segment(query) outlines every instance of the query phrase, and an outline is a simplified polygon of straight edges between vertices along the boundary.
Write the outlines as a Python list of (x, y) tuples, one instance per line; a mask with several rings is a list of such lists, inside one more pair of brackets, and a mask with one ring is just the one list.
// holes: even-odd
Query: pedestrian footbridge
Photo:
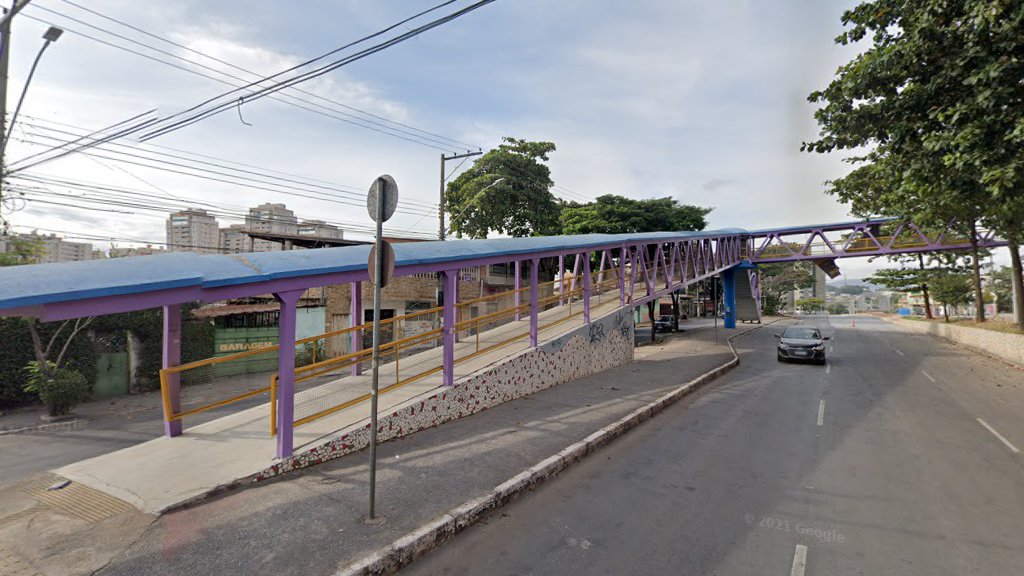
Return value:
[[(362, 345), (366, 323), (296, 341), (296, 303), (308, 288), (349, 283), (355, 296), (367, 280), (368, 245), (325, 249), (230, 255), (169, 254), (164, 256), (10, 267), (0, 277), (0, 316), (32, 316), (47, 321), (162, 307), (164, 313), (162, 390), (166, 437), (66, 467), (58, 473), (104, 490), (149, 511), (161, 511), (224, 486), (261, 479), (366, 447), (369, 440), (369, 352)], [(806, 242), (785, 241), (796, 229), (751, 232), (741, 229), (613, 235), (594, 235), (409, 243), (395, 244), (396, 276), (437, 273), (447, 297), (443, 306), (384, 321), (394, 336), (381, 350), (378, 438), (382, 441), (480, 411), (489, 406), (629, 361), (633, 350), (633, 309), (710, 277), (722, 276), (724, 327), (760, 319), (757, 262), (816, 260), (897, 252), (964, 248), (962, 238), (907, 235), (907, 224), (882, 219), (805, 228)], [(180, 363), (182, 303), (211, 302), (272, 293), (281, 307), (277, 346), (184, 364)], [(517, 285), (510, 291), (460, 304), (455, 296), (461, 269), (512, 262)], [(278, 369), (241, 387), (223, 385), (234, 363), (264, 360)], [(493, 298), (495, 312), (470, 319), (462, 307)], [(541, 279), (542, 262), (559, 271), (573, 270), (572, 281)], [(213, 409), (226, 416), (192, 426), (190, 418)], [(999, 239), (985, 237), (984, 246), (1002, 245)], [(828, 236), (843, 233), (845, 245)]]

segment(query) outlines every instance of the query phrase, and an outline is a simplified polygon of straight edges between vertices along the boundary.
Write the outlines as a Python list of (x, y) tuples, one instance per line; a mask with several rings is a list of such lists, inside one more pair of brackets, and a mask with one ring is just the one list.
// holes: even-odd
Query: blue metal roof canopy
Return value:
[[(126, 296), (187, 287), (211, 288), (247, 285), (288, 278), (311, 277), (343, 272), (366, 271), (370, 246), (349, 246), (333, 248), (224, 255), (204, 255), (188, 253), (9, 267), (0, 271), (0, 310), (20, 308), (114, 296)], [(447, 268), (444, 264), (492, 258), (507, 257), (511, 260), (518, 256), (555, 251), (567, 251), (652, 241), (689, 240), (748, 235), (746, 229), (730, 228), (714, 231), (625, 234), (607, 234), (395, 243), (396, 273), (401, 275), (403, 267), (430, 266), (440, 270)]]

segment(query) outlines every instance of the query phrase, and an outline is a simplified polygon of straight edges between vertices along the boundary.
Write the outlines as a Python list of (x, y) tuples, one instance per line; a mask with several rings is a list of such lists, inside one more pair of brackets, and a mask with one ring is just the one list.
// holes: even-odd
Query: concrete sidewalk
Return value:
[[(703, 329), (667, 337), (663, 343), (636, 350), (636, 360), (605, 372), (560, 385), (456, 421), (379, 446), (378, 511), (388, 519), (381, 525), (365, 525), (368, 474), (364, 451), (242, 490), (228, 492), (198, 505), (158, 517), (130, 510), (93, 525), (45, 507), (0, 524), (0, 565), (25, 565), (24, 570), (10, 572), (11, 576), (92, 574), (127, 575), (270, 573), (304, 575), (327, 574), (385, 545), (461, 503), (486, 493), (496, 485), (694, 377), (733, 358), (723, 340), (716, 348), (711, 330)], [(32, 508), (31, 498), (9, 501), (22, 493), (11, 486), (0, 503), (0, 516)], [(755, 328), (742, 325), (737, 333)]]
[[(365, 451), (241, 491), (228, 493), (192, 508), (172, 512), (157, 519), (141, 539), (97, 573), (102, 575), (215, 574), (263, 572), (300, 575), (330, 574), (354, 560), (376, 550), (452, 508), (490, 491), (494, 486), (699, 375), (733, 359), (723, 337), (716, 347), (709, 329), (668, 337), (663, 344), (638, 350), (636, 361), (503, 404), (486, 411), (378, 447), (378, 512), (387, 519), (382, 525), (366, 525), (367, 468)], [(742, 325), (734, 334), (756, 328)]]
[[(270, 434), (270, 404), (263, 404), (195, 426), (185, 420), (185, 435), (175, 438), (164, 437), (61, 467), (56, 471), (59, 476), (79, 482), (125, 501), (148, 513), (158, 513), (205, 496), (221, 489), (279, 473), (275, 466), (290, 466), (290, 462), (281, 463), (274, 458), (276, 440)], [(320, 459), (316, 451), (365, 429), (369, 420), (368, 402), (362, 402), (294, 429), (295, 458), (311, 453), (310, 460)], [(296, 393), (296, 419), (363, 394), (370, 389), (370, 375), (346, 377)], [(379, 414), (387, 414), (427, 399), (443, 388), (441, 372), (438, 372), (380, 395)], [(523, 337), (504, 346), (482, 353), (456, 365), (456, 382), (529, 348), (529, 337)], [(544, 329), (553, 322), (568, 316), (568, 307), (558, 307), (539, 314), (540, 340), (547, 341), (582, 327), (582, 316)], [(509, 323), (480, 334), (479, 345), (482, 349), (528, 331), (528, 319)], [(414, 374), (440, 365), (442, 349), (436, 348), (401, 359), (402, 374)], [(591, 318), (595, 320), (618, 309), (618, 299), (606, 295), (592, 297)], [(470, 337), (456, 345), (456, 359), (475, 353), (478, 338)], [(396, 380), (395, 364), (381, 366), (380, 379), (382, 388)], [(582, 306), (577, 303), (573, 311), (579, 312)]]

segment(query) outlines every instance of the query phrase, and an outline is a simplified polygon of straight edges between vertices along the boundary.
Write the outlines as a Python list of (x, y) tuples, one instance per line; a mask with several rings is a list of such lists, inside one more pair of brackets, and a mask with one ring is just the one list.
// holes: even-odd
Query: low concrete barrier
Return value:
[(926, 333), (943, 338), (983, 354), (1009, 363), (1024, 368), (1024, 335), (1015, 334), (938, 322), (911, 320), (898, 318), (893, 321), (902, 328), (919, 333)]

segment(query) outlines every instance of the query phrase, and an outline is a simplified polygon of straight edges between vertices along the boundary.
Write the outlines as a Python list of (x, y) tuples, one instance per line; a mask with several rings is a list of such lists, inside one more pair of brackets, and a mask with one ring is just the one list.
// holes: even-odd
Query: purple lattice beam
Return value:
[[(909, 220), (878, 219), (868, 221), (813, 227), (763, 231), (750, 233), (748, 240), (756, 249), (751, 260), (754, 264), (853, 257), (870, 257), (894, 254), (964, 250), (971, 248), (969, 239), (958, 233), (955, 227), (957, 223), (952, 221), (932, 235), (926, 234), (920, 226)], [(997, 237), (992, 230), (980, 229), (977, 240), (981, 248), (992, 248), (1006, 246), (1007, 242)], [(879, 234), (881, 226), (894, 226), (892, 233), (884, 236)]]

